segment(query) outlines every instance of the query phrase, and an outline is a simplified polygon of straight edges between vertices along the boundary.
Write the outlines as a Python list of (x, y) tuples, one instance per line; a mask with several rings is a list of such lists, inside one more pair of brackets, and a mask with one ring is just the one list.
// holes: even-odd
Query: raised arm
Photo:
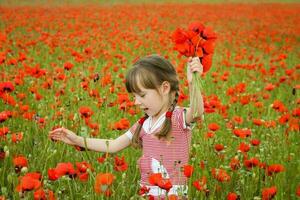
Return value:
[(85, 147), (89, 149), (90, 150), (101, 152), (115, 153), (120, 151), (127, 147), (131, 144), (131, 140), (124, 134), (115, 139), (108, 139), (86, 138), (77, 135), (73, 132), (65, 128), (59, 128), (54, 130), (49, 133), (49, 136), (51, 139), (61, 141), (67, 144), (80, 146), (81, 147)]
[[(192, 99), (190, 95), (190, 107), (187, 108), (186, 117), (186, 123), (189, 124), (192, 122), (196, 121), (197, 119), (202, 118), (204, 111), (204, 105), (202, 95), (200, 89), (199, 87), (194, 93), (194, 98), (196, 99)], [(191, 94), (192, 90), (193, 84), (195, 84), (192, 78), (193, 73), (198, 73), (199, 75), (200, 76), (203, 72), (203, 67), (198, 57), (193, 57), (195, 58), (190, 58), (187, 65), (187, 78), (189, 86), (189, 94)], [(196, 116), (195, 114), (196, 112)]]

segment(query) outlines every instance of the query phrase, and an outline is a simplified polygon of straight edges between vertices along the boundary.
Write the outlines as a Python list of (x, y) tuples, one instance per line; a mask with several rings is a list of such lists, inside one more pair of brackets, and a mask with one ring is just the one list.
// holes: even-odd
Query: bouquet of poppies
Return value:
[(202, 23), (198, 22), (194, 22), (189, 25), (187, 31), (180, 28), (176, 29), (172, 36), (173, 42), (174, 40), (175, 45), (174, 49), (178, 51), (182, 55), (189, 57), (199, 57), (201, 62), (203, 66), (203, 73), (208, 72), (212, 64), (212, 57), (214, 50), (215, 42), (217, 38), (216, 35), (210, 27), (205, 27)]
[[(213, 31), (210, 27), (205, 27), (202, 23), (198, 22), (194, 22), (189, 25), (187, 30), (179, 28), (176, 29), (172, 36), (172, 39), (174, 43), (174, 49), (178, 51), (182, 55), (188, 57), (199, 57), (200, 61), (203, 66), (203, 72), (206, 73), (211, 68), (212, 62), (212, 58), (214, 51), (215, 42), (217, 38), (216, 34)], [(194, 100), (194, 95), (197, 90), (202, 90), (202, 83), (200, 78), (197, 74), (193, 74), (193, 78), (194, 82), (191, 89), (191, 99)]]

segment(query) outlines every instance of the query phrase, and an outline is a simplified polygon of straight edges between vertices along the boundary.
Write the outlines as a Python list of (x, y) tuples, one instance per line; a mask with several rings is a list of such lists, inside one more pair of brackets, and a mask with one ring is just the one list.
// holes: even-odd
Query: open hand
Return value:
[(188, 58), (187, 69), (187, 79), (190, 84), (192, 81), (192, 74), (195, 73), (199, 73), (200, 76), (203, 72), (203, 67), (201, 63), (199, 58), (197, 57), (190, 57)]
[(76, 143), (78, 140), (78, 136), (73, 132), (65, 128), (61, 127), (49, 132), (49, 137), (54, 140), (61, 141), (67, 144), (74, 145), (76, 145)]

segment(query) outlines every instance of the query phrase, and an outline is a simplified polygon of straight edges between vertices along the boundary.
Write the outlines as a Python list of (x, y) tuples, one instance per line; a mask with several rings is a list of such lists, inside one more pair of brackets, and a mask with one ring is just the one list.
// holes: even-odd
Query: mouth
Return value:
[(149, 108), (142, 108), (143, 111), (144, 109), (145, 113), (148, 109)]

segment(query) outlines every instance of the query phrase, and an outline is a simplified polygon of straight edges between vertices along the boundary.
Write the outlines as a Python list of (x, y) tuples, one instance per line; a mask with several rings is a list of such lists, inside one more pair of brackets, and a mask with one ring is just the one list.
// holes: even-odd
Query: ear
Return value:
[(161, 86), (161, 93), (164, 95), (168, 95), (170, 91), (171, 87), (169, 82), (168, 81), (164, 81)]

